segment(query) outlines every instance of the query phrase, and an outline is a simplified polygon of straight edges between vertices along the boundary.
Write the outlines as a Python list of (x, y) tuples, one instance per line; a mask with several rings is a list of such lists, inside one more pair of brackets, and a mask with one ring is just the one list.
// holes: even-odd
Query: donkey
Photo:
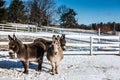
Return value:
[[(36, 42), (43, 42), (46, 46), (46, 52), (47, 50), (50, 46), (52, 43), (53, 42), (42, 38), (38, 38), (34, 40), (34, 44)], [(62, 34), (60, 38), (60, 45), (64, 51), (66, 48), (66, 43), (65, 34)]]
[(45, 45), (41, 42), (37, 43), (39, 42), (35, 43), (28, 44), (24, 44), (18, 39), (17, 39), (15, 35), (13, 35), (13, 39), (10, 35), (8, 35), (9, 41), (9, 50), (13, 51), (12, 52), (12, 53), (16, 53), (18, 58), (20, 59), (22, 63), (24, 68), (24, 72), (22, 73), (28, 74), (29, 63), (30, 61), (34, 61), (38, 62), (38, 71), (40, 71), (42, 67), (43, 58), (45, 50)]
[(51, 47), (48, 48), (47, 53), (47, 59), (51, 62), (52, 68), (51, 72), (52, 70), (52, 75), (57, 74), (58, 74), (58, 64), (63, 58), (63, 53), (62, 49), (60, 45), (60, 38), (58, 35), (57, 37), (54, 35), (53, 34)]

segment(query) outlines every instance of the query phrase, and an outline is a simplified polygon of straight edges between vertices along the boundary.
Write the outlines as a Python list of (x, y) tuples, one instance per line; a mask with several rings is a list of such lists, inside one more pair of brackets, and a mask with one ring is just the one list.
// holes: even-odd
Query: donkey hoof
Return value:
[(28, 71), (25, 71), (22, 73), (27, 74), (28, 74)]
[(52, 73), (52, 75), (55, 75), (55, 73)]
[(40, 72), (42, 70), (40, 69), (35, 70)]
[(58, 72), (55, 73), (58, 74)]

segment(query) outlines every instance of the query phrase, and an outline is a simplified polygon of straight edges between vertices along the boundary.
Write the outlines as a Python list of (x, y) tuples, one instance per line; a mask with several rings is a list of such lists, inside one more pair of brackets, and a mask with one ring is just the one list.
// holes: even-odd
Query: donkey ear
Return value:
[(63, 34), (62, 33), (61, 38), (65, 38), (65, 34)]
[(55, 40), (56, 36), (54, 34), (52, 37), (52, 40)]
[(57, 39), (60, 40), (60, 36), (58, 35), (57, 34)]
[(65, 34), (62, 34), (63, 37), (65, 37)]
[(63, 33), (60, 38), (63, 39)]
[(9, 34), (8, 36), (9, 40), (14, 40)]
[(13, 35), (13, 39), (16, 40), (18, 39), (16, 37), (14, 33)]

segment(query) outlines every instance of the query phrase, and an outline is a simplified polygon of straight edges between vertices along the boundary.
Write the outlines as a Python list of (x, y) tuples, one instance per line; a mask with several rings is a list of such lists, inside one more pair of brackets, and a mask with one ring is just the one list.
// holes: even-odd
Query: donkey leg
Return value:
[(52, 75), (56, 74), (55, 73), (55, 63), (53, 62), (51, 62), (52, 66)]
[(28, 70), (29, 62), (27, 61), (24, 62), (23, 60), (22, 63), (24, 68), (24, 72), (22, 73), (28, 74)]
[(55, 63), (55, 73), (58, 74), (58, 65), (59, 64)]
[(42, 69), (43, 58), (42, 58), (38, 60), (38, 71), (41, 71)]

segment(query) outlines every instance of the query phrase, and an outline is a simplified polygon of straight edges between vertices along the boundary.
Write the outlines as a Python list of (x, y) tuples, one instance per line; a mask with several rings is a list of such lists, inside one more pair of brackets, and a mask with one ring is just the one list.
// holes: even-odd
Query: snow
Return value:
[(23, 67), (21, 63), (18, 59), (9, 59), (9, 56), (7, 51), (1, 51), (0, 54), (0, 80), (41, 80), (39, 79), (44, 80), (120, 80), (120, 57), (116, 55), (92, 55), (94, 56), (87, 55), (64, 55), (64, 59), (59, 63), (59, 69), (58, 67), (59, 74), (53, 75), (51, 75), (50, 71), (51, 67), (50, 63), (46, 58), (44, 55), (44, 61), (42, 67), (42, 71), (40, 72), (36, 71), (37, 67), (37, 63), (34, 62), (30, 63), (29, 74), (27, 75), (22, 73), (23, 71)]
[[(59, 64), (58, 70), (59, 74), (53, 75), (51, 75), (50, 68), (51, 70), (51, 65), (49, 61), (45, 58), (47, 57), (45, 55), (44, 57), (42, 68), (42, 71), (40, 72), (36, 71), (37, 67), (37, 63), (33, 62), (30, 63), (29, 71), (29, 75), (23, 74), (23, 70), (24, 70), (22, 65), (19, 59), (10, 59), (9, 56), (8, 51), (0, 51), (0, 80), (120, 80), (120, 56), (116, 55), (92, 55), (92, 56), (85, 54), (77, 55), (79, 54), (74, 55), (76, 54), (64, 54), (64, 58)], [(7, 38), (7, 35), (13, 35), (13, 33), (14, 33), (19, 37), (24, 34), (25, 35), (20, 37), (24, 37), (29, 36), (32, 38), (35, 38), (30, 36), (32, 35), (35, 35), (35, 37), (41, 37), (45, 38), (50, 39), (50, 37), (54, 34), (52, 33), (43, 32), (35, 33), (28, 34), (28, 33), (11, 32), (0, 32), (0, 38), (2, 34), (3, 35)], [(85, 36), (96, 35), (98, 34), (75, 33), (73, 34), (75, 34), (79, 34)], [(74, 51), (74, 53), (77, 53), (78, 51), (74, 49), (75, 50), (70, 50), (68, 51), (72, 53)], [(70, 32), (67, 35), (68, 38), (73, 38), (69, 35), (74, 33), (72, 32)], [(49, 38), (43, 36), (48, 34)], [(78, 40), (76, 39), (79, 39), (74, 37), (73, 39)], [(86, 41), (88, 41), (87, 39)], [(65, 51), (63, 52), (65, 53)], [(41, 34), (43, 35), (40, 35)]]
[(5, 25), (16, 27), (37, 27), (34, 25), (26, 24), (22, 24), (18, 23), (20, 24), (16, 23), (8, 23)]

